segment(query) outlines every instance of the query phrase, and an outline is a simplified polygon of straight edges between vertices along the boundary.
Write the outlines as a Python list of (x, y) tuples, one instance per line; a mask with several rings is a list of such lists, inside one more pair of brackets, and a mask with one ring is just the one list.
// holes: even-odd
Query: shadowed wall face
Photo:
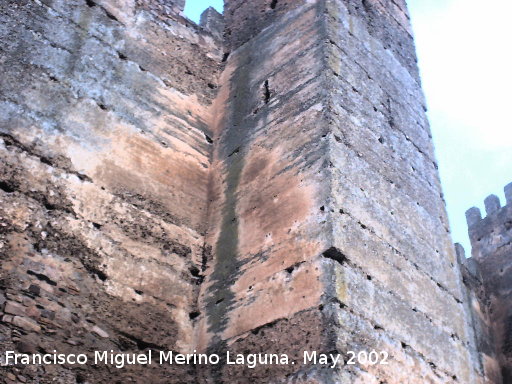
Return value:
[[(328, 143), (325, 135), (326, 119), (325, 109), (327, 94), (322, 90), (324, 79), (323, 46), (319, 41), (323, 23), (320, 3), (296, 2), (295, 6), (274, 19), (270, 26), (232, 51), (221, 79), (221, 87), (216, 103), (217, 122), (213, 128), (218, 139), (212, 169), (212, 203), (210, 210), (208, 241), (213, 247), (213, 260), (208, 269), (200, 304), (206, 316), (200, 322), (200, 347), (221, 354), (228, 349), (234, 352), (269, 353), (289, 353), (290, 359), (297, 360), (297, 366), (262, 366), (252, 369), (241, 366), (213, 366), (210, 375), (219, 381), (232, 382), (240, 377), (264, 383), (271, 378), (281, 382), (300, 369), (303, 350), (323, 350), (329, 344), (324, 319), (320, 309), (325, 284), (321, 277), (324, 266), (322, 252), (328, 249), (330, 228), (323, 207), (329, 196), (321, 181), (329, 176), (325, 165)], [(244, 35), (244, 13), (234, 17), (240, 25), (228, 24), (228, 28), (239, 28), (240, 37)], [(250, 13), (260, 2), (245, 2), (238, 11)], [(227, 2), (227, 13), (232, 6)]]
[[(512, 381), (512, 297), (511, 293), (512, 279), (512, 184), (505, 186), (506, 205), (502, 207), (499, 199), (496, 195), (491, 195), (485, 199), (486, 217), (482, 218), (482, 214), (478, 208), (472, 208), (466, 213), (472, 250), (472, 257), (471, 262), (475, 264), (482, 281), (482, 285), (486, 295), (478, 301), (483, 311), (489, 313), (488, 320), (491, 336), (494, 341), (494, 349), (489, 352), (482, 348), (484, 353), (496, 354), (504, 384)], [(494, 365), (488, 370), (499, 368)], [(502, 383), (498, 379), (493, 382)]]
[[(197, 314), (197, 297), (203, 261), (208, 177), (212, 145), (209, 132), (210, 106), (213, 100), (223, 52), (217, 40), (177, 14), (184, 2), (160, 2), (59, 0), (50, 1), (4, 1), (0, 6), (0, 157), (0, 298), (1, 302), (0, 345), (2, 350), (71, 352), (101, 350), (144, 352), (148, 347), (190, 353), (195, 345), (193, 322)], [(146, 381), (151, 382), (195, 381), (193, 367), (152, 367), (131, 366), (122, 370), (56, 368), (50, 372), (31, 366), (11, 372), (33, 383), (41, 378), (72, 382)]]

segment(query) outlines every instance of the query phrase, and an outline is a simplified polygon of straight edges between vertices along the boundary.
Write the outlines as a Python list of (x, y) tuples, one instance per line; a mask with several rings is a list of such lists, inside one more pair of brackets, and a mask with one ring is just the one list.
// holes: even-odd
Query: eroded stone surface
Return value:
[[(251, 329), (276, 324), (306, 311), (316, 312), (325, 326), (322, 343), (335, 351), (346, 351), (351, 349), (387, 350), (393, 362), (390, 366), (347, 366), (326, 375), (298, 367), (287, 375), (289, 383), (308, 378), (313, 382), (450, 382), (479, 383), (484, 379), (475, 362), (475, 345), (456, 256), (451, 240), (419, 81), (407, 12), (403, 3), (372, 1), (229, 1), (226, 5), (226, 36), (231, 52), (221, 80), (222, 88), (216, 105), (220, 112), (215, 129), (219, 142), (214, 155), (209, 240), (216, 258), (208, 270), (200, 301), (207, 311), (199, 330), (200, 343), (221, 351), (239, 343)], [(311, 325), (298, 325), (294, 332), (308, 339)], [(220, 369), (219, 378), (229, 378), (229, 372)]]
[[(1, 350), (24, 350), (92, 353), (97, 350), (144, 352), (149, 348), (191, 352), (195, 345), (194, 322), (197, 311), (198, 284), (202, 278), (208, 177), (212, 147), (209, 124), (223, 52), (218, 40), (177, 14), (185, 2), (79, 1), (3, 2), (0, 9), (1, 27), (0, 157), (1, 287), (4, 296)], [(120, 370), (100, 366), (96, 369), (73, 367), (19, 367), (10, 369), (30, 382), (162, 382), (194, 382), (194, 367), (154, 365), (150, 367), (133, 366)]]
[(468, 288), (468, 294), (473, 297), (473, 314), (478, 351), (481, 355), (484, 369), (491, 383), (506, 383), (512, 380), (512, 355), (510, 345), (511, 326), (510, 305), (511, 268), (512, 242), (512, 207), (510, 199), (510, 193), (511, 183), (505, 187), (506, 205), (501, 208), (498, 196), (492, 195), (485, 199), (485, 204), (487, 215), (483, 218), (478, 208), (471, 208), (467, 213), (469, 233), (472, 248), (471, 257), (466, 262), (466, 284)]
[[(260, 383), (480, 383), (499, 374), (489, 338), (487, 307), (478, 307), (486, 293), (463, 288), (462, 277), (477, 287), (481, 276), (467, 265), (462, 268), (451, 243), (405, 2), (376, 0), (225, 1), (225, 21), (212, 9), (207, 10), (199, 27), (182, 16), (184, 1), (137, 0), (7, 1), (0, 6), (0, 209), (0, 294), (2, 349), (24, 352), (56, 350), (63, 352), (103, 350), (142, 351), (163, 349), (178, 352), (285, 353), (298, 364), (245, 366), (132, 366), (124, 369), (61, 367), (10, 367), (2, 380), (43, 382)], [(347, 355), (348, 351), (386, 351), (389, 365), (340, 365), (334, 369), (300, 363), (305, 350)], [(489, 210), (497, 211), (495, 201), (489, 201)], [(487, 246), (497, 250), (494, 239)]]

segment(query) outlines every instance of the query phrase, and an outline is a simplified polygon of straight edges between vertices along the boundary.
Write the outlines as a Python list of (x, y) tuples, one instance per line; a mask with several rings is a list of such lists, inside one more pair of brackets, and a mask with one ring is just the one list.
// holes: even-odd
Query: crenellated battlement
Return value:
[[(490, 360), (496, 359), (496, 365), (500, 369), (494, 372), (494, 382), (499, 383), (503, 382), (507, 383), (512, 381), (512, 366), (510, 362), (512, 354), (508, 346), (508, 336), (504, 337), (503, 332), (512, 333), (512, 307), (509, 293), (512, 279), (512, 182), (504, 188), (506, 203), (503, 207), (497, 195), (490, 195), (484, 200), (486, 216), (482, 217), (480, 209), (473, 207), (466, 212), (472, 257), (462, 262), (462, 275), (470, 296), (474, 296), (478, 303), (479, 311), (473, 313), (473, 319), (483, 319), (480, 323), (476, 320), (474, 327), (479, 351), (486, 354)], [(457, 247), (458, 255), (461, 247)]]
[(510, 209), (512, 206), (512, 183), (510, 183), (504, 187), (504, 191), (506, 200), (506, 204), (502, 207), (501, 202), (498, 196), (492, 194), (486, 197), (484, 201), (486, 216), (482, 216), (481, 210), (477, 207), (472, 207), (466, 211), (466, 217), (468, 228), (470, 232), (476, 226), (483, 220), (488, 218), (492, 216), (498, 215), (502, 210)]

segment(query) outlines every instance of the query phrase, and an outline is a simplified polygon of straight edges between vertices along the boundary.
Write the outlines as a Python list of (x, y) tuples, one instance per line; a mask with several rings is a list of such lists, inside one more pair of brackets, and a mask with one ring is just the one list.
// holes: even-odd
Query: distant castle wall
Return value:
[(469, 279), (465, 281), (477, 299), (473, 304), (481, 325), (477, 330), (478, 346), (488, 364), (486, 368), (489, 377), (495, 377), (493, 383), (501, 383), (499, 376), (502, 375), (503, 384), (512, 381), (512, 183), (504, 188), (506, 203), (502, 208), (499, 198), (494, 195), (488, 196), (485, 200), (486, 217), (482, 217), (480, 210), (474, 206), (466, 212), (469, 234), (472, 248), (471, 257), (465, 261), (467, 271), (472, 270), (471, 276), (478, 276), (479, 283), (472, 283)]

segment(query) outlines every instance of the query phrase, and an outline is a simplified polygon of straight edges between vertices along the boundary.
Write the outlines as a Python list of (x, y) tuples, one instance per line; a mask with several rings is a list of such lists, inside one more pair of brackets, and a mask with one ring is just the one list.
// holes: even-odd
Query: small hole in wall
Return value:
[(217, 300), (215, 304), (217, 305), (223, 302), (224, 300), (224, 298), (221, 298)]
[(338, 249), (334, 247), (331, 247), (323, 253), (323, 257), (334, 260), (340, 264), (342, 264), (346, 261), (346, 256)]
[(118, 52), (118, 57), (122, 60), (127, 60), (127, 56), (120, 52)]
[(96, 6), (96, 3), (91, 0), (87, 0), (85, 1), (87, 5), (87, 6), (92, 7)]
[(222, 59), (222, 62), (226, 62), (228, 60), (230, 53), (231, 52), (225, 52)]
[(271, 94), (269, 86), (269, 82), (267, 79), (264, 83), (264, 100), (265, 104), (268, 104), (270, 100), (271, 96)]
[(383, 137), (381, 135), (378, 140), (381, 144), (384, 144), (385, 141)]
[(228, 155), (228, 158), (233, 156), (234, 155), (238, 154), (240, 150), (240, 147), (239, 147), (235, 149)]
[(324, 212), (325, 210), (325, 206), (321, 206), (320, 209), (320, 211)]
[(119, 22), (119, 21), (114, 15), (109, 12), (105, 11), (105, 13), (109, 19)]
[(275, 9), (277, 5), (278, 1), (279, 0), (272, 0), (271, 5), (270, 3), (270, 8), (273, 9)]
[(189, 269), (189, 270), (194, 280), (197, 285), (201, 285), (204, 279), (204, 276), (200, 274), (200, 270), (196, 267), (194, 266)]
[(189, 313), (189, 318), (192, 320), (196, 319), (199, 315), (200, 317), (200, 312), (196, 311), (194, 311)]
[(49, 211), (55, 210), (57, 208), (56, 205), (52, 204), (47, 201), (43, 201), (45, 202), (43, 204), (45, 208)]
[(102, 225), (98, 224), (99, 223), (92, 222), (93, 227), (96, 229), (101, 229)]
[(97, 270), (95, 270), (94, 273), (101, 281), (105, 281), (107, 280), (107, 276), (104, 272)]
[(12, 193), (14, 192), (14, 188), (8, 183), (4, 181), (0, 181), (0, 189), (7, 193)]
[(135, 289), (134, 288), (134, 292), (138, 295), (143, 295), (143, 291)]

